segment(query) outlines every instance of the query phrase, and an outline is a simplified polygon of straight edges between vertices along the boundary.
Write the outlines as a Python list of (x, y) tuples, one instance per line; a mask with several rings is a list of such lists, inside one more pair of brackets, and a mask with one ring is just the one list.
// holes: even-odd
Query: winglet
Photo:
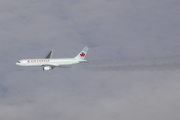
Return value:
[(89, 47), (87, 46), (74, 58), (77, 59), (84, 59), (87, 54)]
[(53, 50), (52, 49), (46, 57), (46, 59), (51, 59), (53, 54)]

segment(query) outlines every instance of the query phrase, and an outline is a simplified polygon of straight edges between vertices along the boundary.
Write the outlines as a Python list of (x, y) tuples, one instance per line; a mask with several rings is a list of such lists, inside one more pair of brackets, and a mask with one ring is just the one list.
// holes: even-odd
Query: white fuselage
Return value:
[(64, 66), (71, 65), (86, 61), (85, 59), (81, 60), (80, 59), (68, 58), (65, 58), (61, 59), (27, 59), (19, 60), (16, 64), (16, 65), (21, 66), (28, 66), (26, 67), (30, 66), (28, 67), (33, 66), (55, 66), (53, 67)]

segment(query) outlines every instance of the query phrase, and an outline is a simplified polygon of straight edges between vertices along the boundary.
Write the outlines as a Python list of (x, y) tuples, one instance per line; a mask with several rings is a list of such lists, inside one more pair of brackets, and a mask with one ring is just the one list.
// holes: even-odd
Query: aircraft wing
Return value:
[(60, 65), (49, 63), (51, 64), (44, 64), (41, 66), (49, 66), (53, 68), (56, 67), (67, 68), (71, 68), (71, 66), (58, 66)]
[(42, 64), (42, 66), (46, 66), (57, 67), (60, 65), (56, 64), (50, 63), (48, 64)]
[(44, 58), (48, 59), (51, 59), (53, 54), (53, 50), (51, 50), (47, 56)]

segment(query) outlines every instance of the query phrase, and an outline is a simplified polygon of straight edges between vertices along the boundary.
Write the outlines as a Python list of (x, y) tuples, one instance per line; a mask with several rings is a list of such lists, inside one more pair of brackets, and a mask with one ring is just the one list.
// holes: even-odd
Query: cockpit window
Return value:
[(17, 63), (20, 63), (18, 60)]

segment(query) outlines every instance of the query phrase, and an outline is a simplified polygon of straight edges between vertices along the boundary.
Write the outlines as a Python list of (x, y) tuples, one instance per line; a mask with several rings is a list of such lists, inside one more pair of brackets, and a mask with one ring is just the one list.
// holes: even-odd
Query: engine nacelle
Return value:
[(50, 66), (47, 66), (43, 67), (44, 72), (45, 71), (54, 69)]

